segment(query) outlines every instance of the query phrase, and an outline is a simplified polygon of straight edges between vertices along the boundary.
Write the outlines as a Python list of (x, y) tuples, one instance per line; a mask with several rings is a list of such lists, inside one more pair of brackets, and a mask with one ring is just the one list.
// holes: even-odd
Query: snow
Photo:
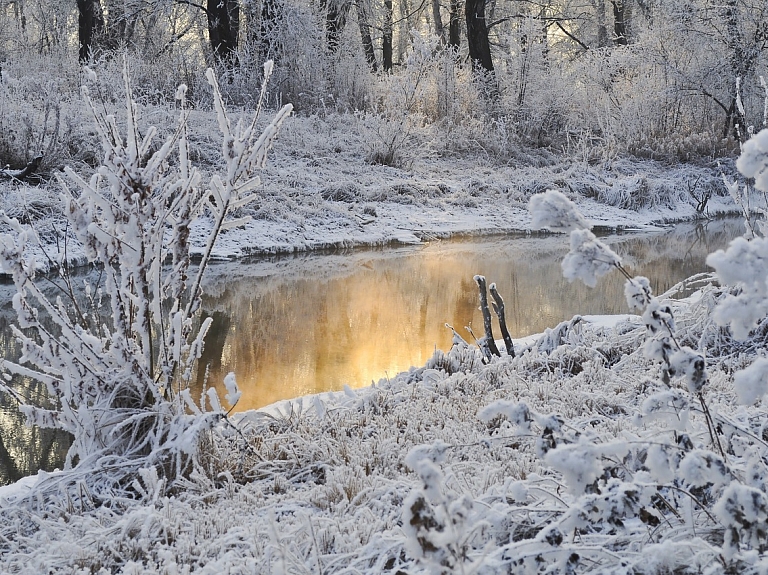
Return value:
[[(129, 465), (118, 457), (91, 458), (82, 450), (83, 465), (59, 474), (40, 474), (0, 490), (0, 567), (8, 573), (439, 573), (642, 572), (651, 553), (668, 553), (654, 560), (659, 569), (680, 572), (706, 564), (738, 573), (763, 570), (768, 503), (757, 485), (766, 483), (764, 407), (755, 403), (765, 391), (766, 359), (751, 363), (765, 342), (747, 336), (764, 316), (765, 285), (761, 270), (729, 270), (734, 254), (714, 258), (722, 277), (735, 277), (738, 290), (708, 284), (693, 298), (679, 302), (653, 297), (644, 278), (629, 278), (618, 257), (588, 230), (589, 225), (646, 227), (695, 214), (689, 203), (652, 200), (641, 210), (620, 209), (574, 194), (575, 203), (557, 191), (532, 200), (533, 218), (523, 208), (532, 193), (520, 183), (533, 174), (524, 170), (477, 168), (468, 176), (460, 162), (434, 160), (406, 172), (375, 166), (353, 175), (356, 187), (349, 193), (308, 183), (327, 177), (334, 162), (322, 162), (290, 180), (287, 168), (264, 172), (265, 187), (241, 213), (243, 225), (225, 231), (211, 253), (222, 260), (257, 253), (369, 244), (414, 243), (432, 236), (529, 229), (540, 224), (571, 231), (571, 249), (563, 271), (594, 286), (602, 274), (619, 269), (628, 278), (627, 299), (643, 316), (580, 316), (515, 344), (516, 356), (486, 357), (457, 337), (451, 350), (438, 350), (426, 364), (360, 389), (286, 401), (263, 410), (226, 417), (213, 387), (197, 406), (187, 392), (173, 411), (159, 399), (152, 436), (167, 452), (139, 443), (154, 455), (129, 478), (95, 490), (92, 479)], [(230, 199), (253, 192), (253, 179), (237, 180), (241, 162), (260, 166), (264, 155), (248, 155), (249, 125), (238, 122), (234, 131), (218, 100), (225, 178), (212, 178), (211, 214)], [(85, 249), (113, 250), (109, 226), (90, 226), (80, 205)], [(143, 426), (128, 427), (114, 416), (106, 425), (93, 422), (101, 443), (140, 435)], [(195, 253), (207, 253), (210, 232), (222, 224), (204, 216), (190, 231)], [(168, 485), (168, 470), (199, 448), (199, 463)], [(731, 338), (722, 328), (732, 305), (748, 306)], [(71, 199), (99, 201), (95, 179), (72, 178), (87, 192)], [(76, 424), (93, 416), (84, 399), (64, 415)], [(603, 185), (604, 198), (632, 179), (618, 168), (612, 182)], [(10, 269), (19, 244), (3, 238), (4, 264)], [(121, 152), (137, 159), (149, 144), (135, 139)], [(233, 376), (226, 376), (227, 403), (234, 404), (240, 394)], [(171, 336), (188, 328), (187, 318), (172, 316)], [(560, 170), (577, 185), (594, 174)], [(14, 303), (34, 326), (35, 319), (20, 296)], [(427, 182), (425, 173), (433, 173), (441, 165), (440, 187)], [(761, 246), (758, 242), (734, 247), (746, 256)], [(129, 244), (146, 229), (125, 227)], [(51, 351), (26, 338), (28, 352)], [(117, 171), (100, 173), (119, 189)], [(170, 338), (169, 357), (183, 352)], [(184, 353), (199, 353), (199, 338)], [(98, 408), (111, 413), (109, 396)], [(207, 400), (215, 413), (201, 413)], [(151, 332), (142, 344), (151, 350)]]
[(738, 372), (734, 377), (734, 386), (738, 397), (739, 403), (746, 404), (751, 404), (768, 393), (768, 358), (761, 357), (757, 359), (748, 367)]

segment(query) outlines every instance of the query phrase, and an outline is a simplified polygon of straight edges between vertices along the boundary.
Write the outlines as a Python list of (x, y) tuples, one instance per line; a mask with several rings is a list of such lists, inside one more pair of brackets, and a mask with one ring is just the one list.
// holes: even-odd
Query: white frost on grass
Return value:
[[(747, 542), (760, 535), (738, 515), (747, 495), (727, 491), (730, 476), (765, 478), (764, 466), (755, 466), (752, 445), (728, 455), (727, 468), (703, 448), (708, 440), (701, 415), (681, 401), (688, 392), (660, 384), (639, 348), (646, 332), (640, 322), (615, 324), (615, 317), (581, 321), (579, 334), (548, 353), (517, 343), (522, 353), (483, 365), (478, 361), (445, 362), (447, 369), (432, 367), (412, 370), (358, 391), (283, 402), (280, 408), (237, 414), (231, 418), (242, 434), (227, 431), (210, 446), (211, 475), (191, 477), (175, 494), (155, 498), (151, 471), (136, 479), (146, 498), (120, 501), (120, 510), (79, 500), (50, 516), (33, 501), (2, 505), (0, 571), (23, 574), (92, 572), (193, 573), (355, 572), (367, 575), (395, 572), (424, 573), (442, 570), (489, 573), (522, 572), (514, 565), (579, 572), (645, 569), (651, 554), (674, 546), (674, 552), (654, 560), (659, 569), (683, 572), (691, 565), (717, 561), (720, 545), (700, 535), (720, 528), (670, 481), (682, 476), (691, 489), (708, 489), (707, 506), (721, 500), (722, 515)], [(734, 411), (725, 364), (710, 365), (709, 403), (727, 425), (743, 427), (759, 438), (761, 408), (752, 405)], [(677, 304), (678, 335), (700, 338), (698, 318), (708, 310), (708, 295)], [(731, 543), (730, 556), (735, 565), (750, 567), (743, 548)], [(664, 411), (664, 418), (634, 417)], [(658, 391), (655, 403), (645, 399)], [(672, 513), (659, 497), (676, 508)], [(710, 324), (708, 335), (720, 333)], [(751, 436), (736, 434), (743, 443)]]

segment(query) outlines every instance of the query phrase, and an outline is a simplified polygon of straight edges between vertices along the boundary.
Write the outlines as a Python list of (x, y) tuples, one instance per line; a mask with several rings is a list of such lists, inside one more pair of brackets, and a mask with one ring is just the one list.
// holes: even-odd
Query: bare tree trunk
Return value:
[(440, 0), (432, 0), (432, 14), (434, 22), (434, 27), (436, 36), (438, 37), (441, 45), (445, 45), (446, 43), (445, 31), (440, 12)]
[(384, 72), (388, 73), (392, 71), (393, 63), (393, 6), (392, 0), (384, 0), (384, 19), (382, 41), (382, 65)]
[(18, 24), (21, 31), (26, 31), (26, 17), (24, 9), (24, 2), (22, 1), (20, 2), (14, 2), (13, 4), (14, 16)]
[(373, 43), (370, 31), (370, 21), (364, 0), (357, 0), (356, 5), (358, 22), (360, 30), (362, 46), (366, 60), (372, 72), (376, 73), (378, 69)]
[(730, 130), (737, 139), (742, 140), (746, 137), (746, 119), (737, 105), (737, 82), (744, 82), (748, 74), (753, 71), (759, 50), (747, 50), (738, 19), (738, 9), (737, 0), (724, 0), (721, 9), (727, 32), (726, 40), (730, 55), (730, 66), (732, 75), (730, 79), (731, 99), (730, 105), (727, 111), (724, 129), (724, 138)]
[(605, 0), (597, 0), (595, 6), (596, 11), (597, 33), (597, 45), (601, 48), (607, 47), (609, 44), (608, 34), (606, 20), (606, 7)]
[(448, 45), (457, 52), (460, 48), (460, 0), (450, 0), (450, 8), (449, 31)]
[(229, 4), (236, 3), (236, 0), (207, 0), (206, 6), (210, 44), (216, 61), (229, 67), (237, 64), (237, 23), (232, 21), (232, 8)]
[(617, 46), (624, 46), (628, 45), (628, 41), (626, 23), (626, 8), (623, 0), (611, 0), (614, 18), (614, 41)]
[(81, 62), (86, 62), (90, 58), (95, 34), (103, 27), (103, 18), (101, 12), (101, 7), (98, 0), (77, 0), (78, 14), (78, 37), (80, 46), (79, 49), (79, 58)]
[(330, 0), (325, 4), (327, 9), (326, 14), (326, 42), (329, 53), (336, 53), (339, 47), (342, 33), (346, 24), (347, 13), (350, 5), (346, 0)]
[(105, 28), (104, 46), (108, 49), (113, 50), (123, 46), (127, 46), (133, 44), (135, 27), (140, 15), (141, 7), (138, 3), (129, 1), (104, 0), (104, 8), (108, 18)]
[(481, 67), (486, 73), (493, 73), (494, 68), (491, 56), (488, 32), (485, 16), (486, 0), (466, 0), (465, 11), (467, 26), (467, 38), (470, 57), (474, 65)]
[[(411, 12), (411, 5), (409, 0), (400, 0), (398, 4), (399, 12), (397, 41), (397, 53), (399, 62), (403, 63), (411, 41), (412, 19), (414, 15)], [(422, 6), (425, 4), (426, 0), (419, 0)]]
[(248, 19), (249, 41), (259, 48), (259, 57), (264, 61), (271, 59), (277, 63), (280, 55), (278, 47), (279, 41), (279, 30), (282, 17), (283, 6), (281, 0), (262, 0), (259, 20), (257, 25), (255, 9), (247, 14)]

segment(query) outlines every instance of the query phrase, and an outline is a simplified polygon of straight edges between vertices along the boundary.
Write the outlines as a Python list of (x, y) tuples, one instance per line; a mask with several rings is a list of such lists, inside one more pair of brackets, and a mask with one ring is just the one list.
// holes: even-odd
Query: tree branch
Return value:
[(560, 22), (561, 21), (555, 21), (555, 23), (560, 30), (568, 37), (574, 41), (586, 51), (589, 51), (589, 46), (585, 44), (564, 28)]
[(195, 3), (190, 0), (173, 0), (177, 4), (188, 5), (203, 11), (206, 15), (210, 15), (209, 10), (204, 6), (200, 4)]

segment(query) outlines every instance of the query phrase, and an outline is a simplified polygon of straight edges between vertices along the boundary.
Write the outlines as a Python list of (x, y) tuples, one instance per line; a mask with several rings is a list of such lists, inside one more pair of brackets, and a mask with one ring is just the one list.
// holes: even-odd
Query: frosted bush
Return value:
[[(225, 176), (213, 175), (209, 187), (202, 186), (202, 176), (191, 163), (187, 135), (188, 114), (183, 86), (177, 92), (181, 109), (177, 131), (158, 147), (153, 147), (154, 127), (140, 139), (137, 122), (138, 108), (131, 96), (127, 67), (125, 73), (127, 137), (120, 135), (116, 118), (92, 102), (85, 87), (82, 94), (91, 108), (104, 151), (103, 164), (87, 182), (70, 168), (65, 173), (78, 190), (71, 190), (65, 182), (63, 203), (73, 236), (82, 244), (89, 262), (101, 269), (100, 283), (86, 286), (87, 299), (82, 308), (65, 267), (61, 270), (62, 298), (48, 299), (35, 276), (36, 262), (26, 251), (36, 240), (34, 232), (5, 217), (15, 233), (0, 235), (0, 265), (13, 278), (17, 292), (13, 300), (19, 327), (12, 327), (24, 353), (18, 363), (2, 361), (3, 374), (29, 377), (46, 385), (53, 408), (21, 398), (2, 382), (0, 388), (18, 401), (30, 424), (65, 430), (75, 435), (65, 463), (83, 474), (79, 477), (98, 490), (130, 489), (130, 478), (141, 468), (157, 467), (167, 487), (197, 468), (200, 436), (219, 422), (225, 413), (213, 388), (196, 404), (188, 392), (211, 320), (205, 320), (195, 330), (195, 318), (200, 307), (202, 280), (218, 236), (225, 230), (243, 224), (243, 220), (230, 217), (233, 211), (253, 200), (259, 181), (255, 171), (262, 167), (280, 126), (292, 110), (288, 104), (263, 131), (256, 131), (256, 119), (231, 125), (213, 71), (207, 71), (222, 138)], [(190, 251), (190, 225), (199, 218), (210, 218), (210, 233), (200, 260), (193, 260)], [(234, 404), (240, 396), (233, 375), (225, 381), (228, 403)], [(108, 306), (106, 318), (95, 294), (102, 294)], [(206, 398), (212, 409), (205, 409)]]
[(600, 454), (595, 445), (587, 441), (582, 444), (560, 446), (547, 452), (544, 459), (547, 464), (561, 473), (571, 492), (577, 495), (583, 494), (586, 488), (594, 482), (603, 472), (604, 468), (601, 462)]

